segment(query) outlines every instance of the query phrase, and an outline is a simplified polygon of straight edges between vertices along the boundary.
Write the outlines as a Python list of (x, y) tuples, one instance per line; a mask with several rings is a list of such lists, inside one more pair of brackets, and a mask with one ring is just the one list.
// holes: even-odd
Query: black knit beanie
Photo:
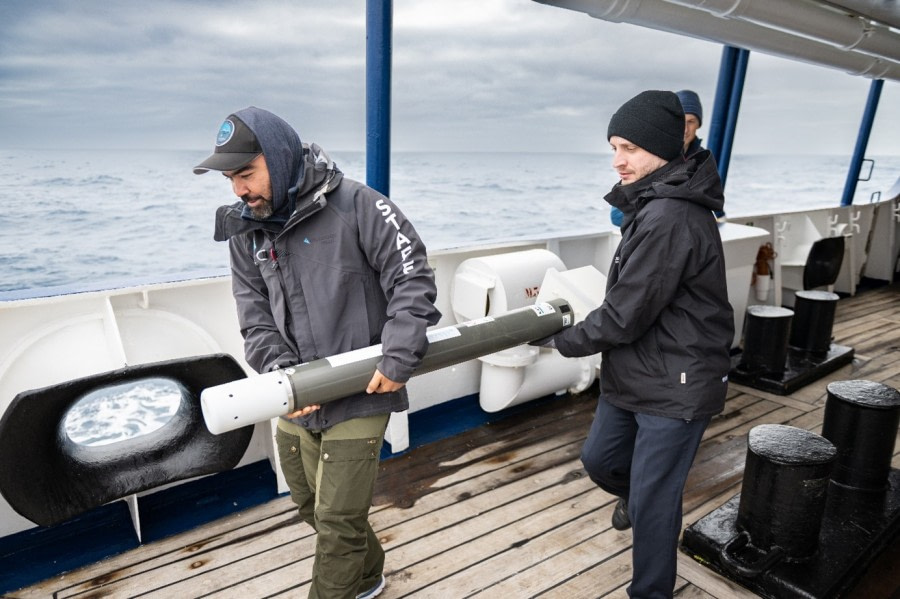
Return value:
[(607, 139), (618, 136), (669, 162), (683, 153), (685, 114), (677, 95), (670, 91), (649, 90), (642, 92), (622, 105), (611, 118), (608, 128)]

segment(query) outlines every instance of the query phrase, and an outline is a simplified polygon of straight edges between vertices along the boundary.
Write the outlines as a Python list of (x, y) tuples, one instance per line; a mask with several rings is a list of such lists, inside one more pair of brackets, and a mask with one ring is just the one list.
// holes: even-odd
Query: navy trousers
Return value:
[(676, 576), (677, 546), (682, 524), (682, 495), (687, 476), (704, 432), (710, 421), (709, 417), (689, 421), (637, 413), (612, 406), (601, 398), (591, 428), (582, 450), (581, 460), (589, 476), (600, 488), (627, 501), (633, 536), (633, 578), (628, 590), (629, 596), (638, 599), (670, 598), (673, 594)]

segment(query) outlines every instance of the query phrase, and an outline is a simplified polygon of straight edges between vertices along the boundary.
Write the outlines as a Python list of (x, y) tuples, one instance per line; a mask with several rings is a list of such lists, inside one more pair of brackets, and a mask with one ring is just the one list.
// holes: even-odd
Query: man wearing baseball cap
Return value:
[(318, 599), (369, 599), (383, 592), (385, 552), (368, 521), (381, 448), (390, 413), (409, 409), (405, 384), (422, 361), (428, 346), (426, 328), (439, 320), (433, 272), (427, 262), (426, 249), (410, 221), (390, 199), (362, 184), (347, 178), (318, 144), (302, 144), (298, 133), (280, 117), (254, 106), (231, 114), (220, 124), (213, 153), (193, 169), (196, 174), (219, 170), (230, 182), (238, 202), (217, 209), (214, 239), (229, 242), (233, 289), (247, 364), (261, 373), (380, 344), (382, 356), (365, 391), (318, 406), (307, 407), (277, 419), (276, 441), (281, 468), (301, 518), (316, 531), (316, 553), (308, 597)]
[(642, 599), (672, 596), (676, 577), (677, 544), (681, 530), (683, 488), (701, 438), (712, 416), (723, 410), (730, 364), (729, 352), (733, 336), (733, 312), (727, 297), (723, 249), (713, 210), (722, 209), (723, 194), (714, 159), (706, 149), (686, 159), (683, 153), (684, 112), (675, 92), (648, 90), (625, 102), (610, 119), (607, 136), (614, 152), (613, 166), (621, 180), (604, 199), (623, 212), (622, 237), (609, 271), (605, 299), (585, 320), (539, 343), (557, 348), (567, 358), (602, 353), (600, 402), (580, 457), (589, 476), (600, 488), (617, 497), (611, 524), (618, 530), (633, 529), (633, 577), (627, 593)]
[(255, 135), (243, 122), (240, 118), (233, 114), (224, 120), (219, 129), (215, 144), (214, 153), (194, 168), (194, 174), (204, 174), (210, 170), (225, 171), (232, 171), (242, 168), (263, 152)]

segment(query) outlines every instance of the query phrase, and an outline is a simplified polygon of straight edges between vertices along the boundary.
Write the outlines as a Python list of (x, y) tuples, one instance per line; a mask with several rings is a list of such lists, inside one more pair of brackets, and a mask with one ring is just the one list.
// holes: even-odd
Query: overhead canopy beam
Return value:
[(812, 0), (792, 0), (788, 7), (783, 0), (665, 0), (671, 3), (703, 11), (722, 19), (735, 19), (832, 45), (838, 49), (851, 50), (882, 59), (900, 62), (900, 34), (883, 25), (832, 5)]
[[(760, 24), (762, 11), (755, 10), (757, 2), (768, 4), (765, 0), (731, 0), (730, 5), (740, 5), (742, 10), (731, 11), (726, 15), (714, 14), (713, 9), (698, 9), (685, 4), (716, 3), (715, 0), (670, 0), (534, 0), (541, 3), (586, 13), (596, 18), (618, 23), (627, 23), (822, 66), (839, 69), (856, 76), (900, 81), (900, 61), (894, 59), (900, 45), (900, 35), (896, 31), (868, 23), (877, 29), (877, 42), (872, 42), (865, 36), (847, 46), (838, 45), (845, 41), (858, 38), (859, 20), (850, 16), (846, 20), (846, 31), (832, 32), (832, 43), (809, 38), (807, 28), (800, 29), (792, 23), (793, 1), (790, 8), (782, 8), (780, 14), (785, 17), (778, 22), (779, 11), (764, 15), (770, 25)], [(824, 4), (810, 0), (803, 0), (803, 4), (822, 9)]]

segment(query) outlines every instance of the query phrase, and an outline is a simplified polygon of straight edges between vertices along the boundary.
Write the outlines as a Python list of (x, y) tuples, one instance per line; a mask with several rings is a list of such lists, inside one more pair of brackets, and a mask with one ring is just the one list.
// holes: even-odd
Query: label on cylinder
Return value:
[(547, 303), (537, 303), (531, 307), (537, 316), (542, 316), (547, 314), (551, 314), (555, 313), (553, 306)]
[(354, 363), (382, 355), (382, 344), (366, 347), (350, 351), (325, 358), (331, 366), (336, 367)]
[(485, 317), (465, 322), (459, 326), (465, 326), (470, 327), (477, 326), (489, 323), (494, 321), (494, 317), (486, 316)]
[(461, 334), (456, 327), (446, 327), (438, 330), (428, 331), (426, 335), (429, 343), (433, 343), (461, 336)]

